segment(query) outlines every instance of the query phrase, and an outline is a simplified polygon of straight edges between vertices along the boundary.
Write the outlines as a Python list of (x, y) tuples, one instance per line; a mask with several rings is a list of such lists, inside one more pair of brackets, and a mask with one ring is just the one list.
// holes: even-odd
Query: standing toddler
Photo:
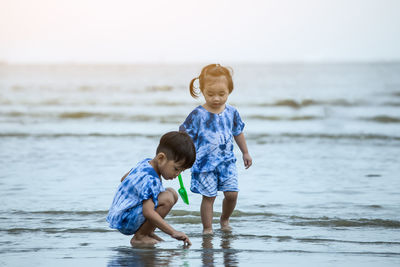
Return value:
[[(236, 205), (238, 193), (238, 180), (236, 167), (235, 163), (236, 159), (233, 152), (233, 140), (235, 140), (243, 155), (244, 166), (247, 170), (252, 164), (252, 159), (248, 151), (243, 131), (244, 125), (237, 110), (232, 106), (226, 104), (228, 98), (233, 89), (233, 83), (231, 73), (227, 68), (217, 64), (210, 64), (203, 68), (200, 75), (192, 80), (190, 84), (190, 93), (192, 97), (197, 98), (201, 93), (204, 97), (205, 103), (195, 108), (188, 116), (184, 122), (180, 127), (180, 131), (186, 131), (192, 139), (196, 149), (196, 160), (192, 168), (191, 191), (202, 195), (202, 201), (200, 210), (203, 227), (203, 234), (212, 234), (213, 205), (218, 191), (223, 191), (224, 195), (220, 220), (221, 230), (230, 230), (229, 219)], [(198, 78), (199, 82), (199, 91), (194, 87), (194, 83)]]

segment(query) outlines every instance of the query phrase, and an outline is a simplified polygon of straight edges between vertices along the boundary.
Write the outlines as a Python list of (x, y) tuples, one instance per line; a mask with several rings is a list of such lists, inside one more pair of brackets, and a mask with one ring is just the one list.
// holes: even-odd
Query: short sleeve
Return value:
[(159, 188), (157, 181), (154, 179), (145, 179), (148, 180), (144, 183), (139, 196), (141, 202), (148, 199), (152, 199), (156, 208), (158, 205), (158, 196), (161, 192), (161, 188)]
[(196, 138), (198, 133), (199, 123), (198, 115), (199, 115), (197, 110), (193, 110), (188, 116), (183, 123), (183, 124), (180, 125), (179, 130), (179, 131), (183, 131), (186, 132), (194, 141)]
[(233, 126), (232, 133), (235, 137), (236, 136), (242, 133), (245, 125), (240, 116), (238, 111), (235, 108), (234, 112), (233, 121)]

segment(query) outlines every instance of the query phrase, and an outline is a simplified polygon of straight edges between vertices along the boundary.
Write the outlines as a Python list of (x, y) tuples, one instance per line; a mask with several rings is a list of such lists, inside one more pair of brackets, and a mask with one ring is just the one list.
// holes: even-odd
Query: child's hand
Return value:
[(249, 153), (245, 153), (244, 155), (243, 153), (243, 159), (245, 168), (248, 169), (252, 164), (252, 159)]
[(184, 243), (184, 245), (191, 246), (192, 244), (188, 237), (185, 233), (177, 231), (175, 231), (171, 236), (174, 238), (178, 240), (182, 240)]

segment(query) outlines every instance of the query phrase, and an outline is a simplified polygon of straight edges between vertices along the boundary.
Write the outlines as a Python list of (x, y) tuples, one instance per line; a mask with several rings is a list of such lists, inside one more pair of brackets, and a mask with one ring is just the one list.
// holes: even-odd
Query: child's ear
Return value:
[(166, 154), (163, 152), (161, 152), (157, 154), (156, 157), (156, 158), (158, 161), (160, 163), (167, 159)]

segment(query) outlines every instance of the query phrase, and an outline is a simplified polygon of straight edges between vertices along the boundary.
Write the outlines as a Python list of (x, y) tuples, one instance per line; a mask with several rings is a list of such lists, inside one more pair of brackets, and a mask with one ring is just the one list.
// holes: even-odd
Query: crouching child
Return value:
[(155, 157), (143, 159), (138, 164), (122, 177), (121, 182), (114, 197), (113, 201), (108, 213), (107, 220), (111, 228), (119, 230), (123, 234), (133, 236), (130, 242), (132, 246), (140, 244), (154, 244), (163, 240), (153, 232), (157, 228), (174, 238), (183, 241), (185, 245), (191, 245), (189, 238), (185, 233), (176, 230), (163, 219), (167, 215), (178, 200), (178, 195), (174, 189), (170, 188), (163, 188), (162, 179), (169, 180), (175, 179), (182, 171), (191, 167), (194, 163), (196, 154), (194, 145), (190, 136), (183, 132), (172, 131), (163, 135), (157, 148)]

